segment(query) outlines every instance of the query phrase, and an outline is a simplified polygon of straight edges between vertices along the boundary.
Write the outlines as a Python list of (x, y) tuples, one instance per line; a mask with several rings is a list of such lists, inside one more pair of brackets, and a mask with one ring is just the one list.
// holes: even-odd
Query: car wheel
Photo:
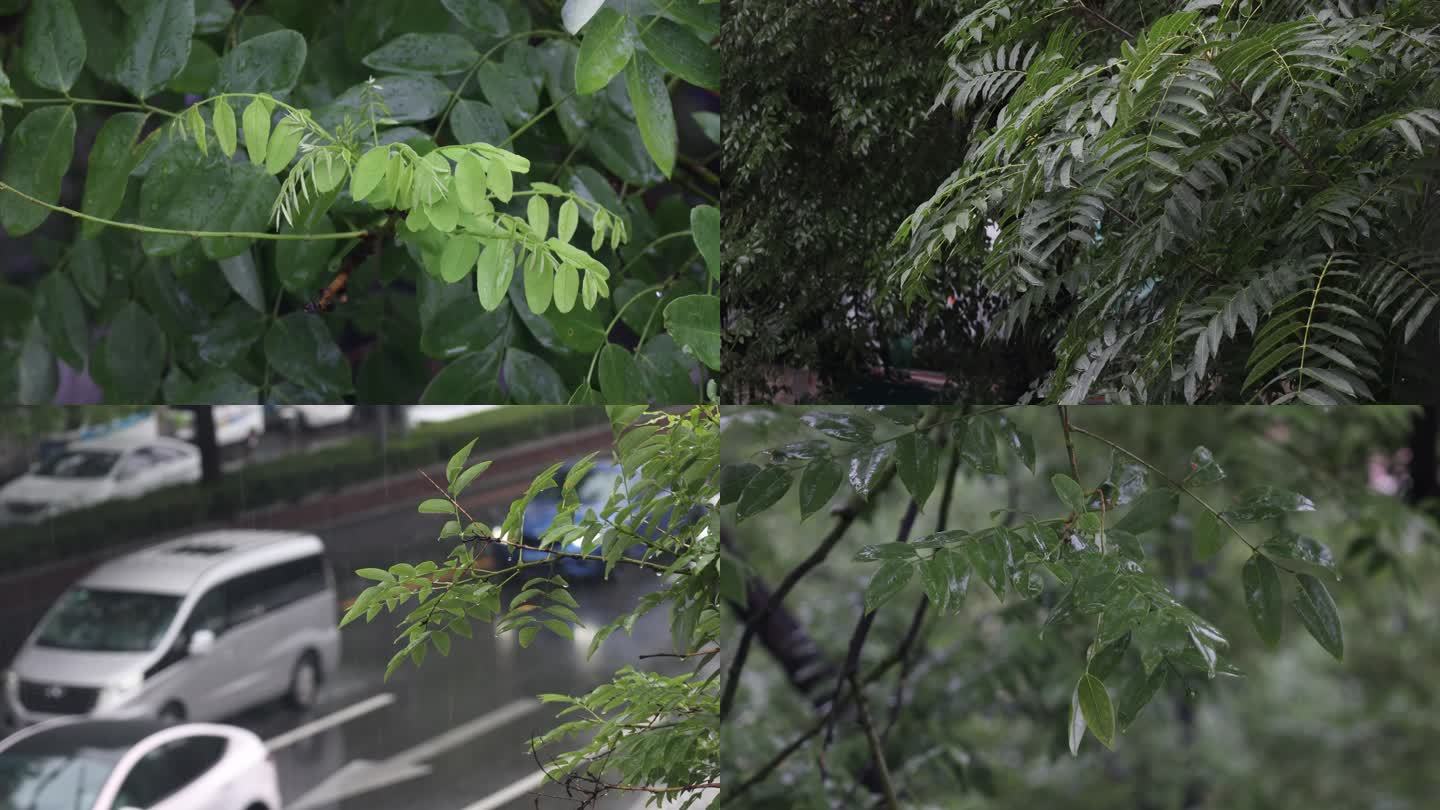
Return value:
[(293, 708), (304, 711), (312, 708), (318, 703), (321, 680), (321, 674), (317, 656), (312, 652), (306, 652), (297, 663), (292, 676), (290, 689), (287, 698), (289, 703)]
[(186, 712), (184, 706), (177, 702), (172, 701), (164, 706), (158, 714), (158, 719), (163, 722), (169, 724), (177, 724), (186, 721)]

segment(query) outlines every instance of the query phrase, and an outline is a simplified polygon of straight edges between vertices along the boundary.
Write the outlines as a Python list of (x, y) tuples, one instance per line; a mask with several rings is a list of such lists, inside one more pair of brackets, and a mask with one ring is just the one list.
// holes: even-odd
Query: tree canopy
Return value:
[(718, 150), (719, 6), (711, 0), (540, 3), (527, 0), (272, 0), (234, 4), (221, 0), (0, 0), (0, 226), (9, 237), (0, 294), (0, 390), (9, 402), (49, 402), (63, 378), (83, 373), (114, 403), (361, 402), (686, 403), (712, 398), (719, 361), (719, 215), (712, 153)]
[(895, 239), (905, 255), (884, 274), (894, 292), (933, 311), (945, 292), (936, 274), (955, 267), (982, 283), (1002, 303), (989, 331), (997, 338), (1029, 333), (1053, 346), (1054, 362), (1031, 386), (1031, 394), (1054, 400), (1274, 402), (1432, 401), (1440, 390), (1434, 355), (1440, 297), (1435, 152), (1440, 136), (1440, 4), (1426, 0), (1277, 0), (1146, 0), (1124, 3), (1065, 0), (989, 0), (969, 5), (944, 39), (946, 83), (938, 99), (966, 123), (968, 146), (952, 175), (904, 221)]
[(1406, 752), (1434, 743), (1435, 733), (1412, 720), (1437, 698), (1428, 675), (1440, 660), (1414, 643), (1440, 622), (1425, 594), (1439, 572), (1434, 425), (1414, 409), (1206, 408), (891, 408), (751, 409), (728, 414), (721, 495), (726, 561), (741, 573), (721, 580), (734, 617), (722, 708), (725, 807), (1024, 807), (1058, 800), (1068, 807), (1428, 806), (1435, 780), (1417, 774)]

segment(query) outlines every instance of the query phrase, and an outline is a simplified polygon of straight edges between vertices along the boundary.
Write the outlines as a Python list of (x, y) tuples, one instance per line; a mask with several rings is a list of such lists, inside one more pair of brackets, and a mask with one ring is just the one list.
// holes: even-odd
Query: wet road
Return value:
[[(288, 810), (382, 810), (422, 807), (438, 810), (519, 810), (533, 807), (537, 793), (561, 794), (555, 785), (545, 789), (526, 741), (554, 725), (555, 708), (541, 706), (533, 697), (542, 692), (582, 693), (603, 682), (621, 665), (645, 665), (636, 656), (670, 649), (665, 617), (657, 613), (638, 621), (632, 637), (617, 633), (588, 661), (589, 635), (580, 628), (574, 641), (542, 633), (528, 649), (521, 649), (513, 633), (496, 638), (488, 625), (476, 625), (474, 640), (457, 639), (448, 659), (432, 652), (420, 668), (404, 664), (386, 684), (382, 677), (393, 648), (395, 619), (382, 614), (371, 624), (356, 622), (343, 630), (343, 665), (320, 706), (304, 716), (280, 706), (263, 707), (231, 719), (279, 745), (275, 757)], [(341, 519), (315, 529), (325, 540), (340, 577), (342, 601), (359, 593), (368, 582), (353, 575), (355, 568), (442, 558), (450, 546), (434, 540), (443, 519), (418, 515), (409, 507)], [(622, 571), (612, 581), (578, 584), (579, 614), (590, 630), (597, 629), (655, 585), (654, 577)], [(505, 503), (482, 507), (476, 519), (499, 522)], [(633, 797), (603, 801), (601, 806), (625, 810), (640, 805)], [(574, 802), (543, 798), (540, 807), (574, 807)]]

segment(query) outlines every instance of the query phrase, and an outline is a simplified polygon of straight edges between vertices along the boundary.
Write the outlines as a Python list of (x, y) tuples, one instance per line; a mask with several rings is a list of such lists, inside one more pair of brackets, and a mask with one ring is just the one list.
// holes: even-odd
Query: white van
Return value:
[[(263, 405), (212, 405), (217, 445), (224, 447), (243, 442), (253, 448), (265, 431), (265, 409)], [(194, 441), (194, 412), (187, 409), (171, 408), (166, 411), (175, 437), (188, 441)]]
[(222, 719), (254, 705), (284, 696), (299, 709), (315, 705), (321, 684), (339, 668), (340, 648), (335, 583), (318, 536), (276, 531), (231, 530), (196, 534), (172, 540), (103, 564), (65, 592), (29, 636), (4, 677), (4, 699), (12, 725), (22, 726), (64, 715), (128, 718), (150, 717), (174, 721)]

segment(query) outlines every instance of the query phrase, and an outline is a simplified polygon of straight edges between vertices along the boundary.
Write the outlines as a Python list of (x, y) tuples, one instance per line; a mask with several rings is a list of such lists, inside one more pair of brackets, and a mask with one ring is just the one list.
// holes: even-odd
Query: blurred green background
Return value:
[[(1343, 580), (1331, 586), (1345, 629), (1345, 661), (1331, 659), (1289, 612), (1278, 649), (1267, 649), (1250, 622), (1241, 588), (1241, 568), (1250, 550), (1234, 539), (1207, 561), (1196, 556), (1189, 527), (1198, 507), (1186, 498), (1168, 528), (1142, 535), (1148, 570), (1160, 576), (1181, 601), (1218, 626), (1230, 640), (1228, 660), (1244, 674), (1167, 684), (1108, 752), (1089, 736), (1073, 758), (1066, 744), (1068, 706), (1094, 626), (1074, 622), (1040, 631), (1055, 595), (1050, 582), (1039, 601), (1000, 600), (975, 582), (959, 615), (929, 616), (920, 657), (884, 752), (906, 808), (1372, 808), (1397, 810), (1438, 806), (1440, 770), (1431, 764), (1439, 747), (1440, 606), (1434, 596), (1440, 577), (1434, 502), (1420, 497), (1434, 482), (1434, 424), (1417, 408), (1176, 408), (1075, 407), (1072, 423), (1108, 437), (1179, 479), (1195, 446), (1208, 446), (1228, 477), (1204, 490), (1207, 501), (1222, 509), (1239, 490), (1265, 485), (1289, 488), (1315, 500), (1317, 511), (1294, 516), (1286, 525), (1327, 543), (1340, 563)], [(897, 480), (827, 559), (790, 594), (785, 605), (833, 665), (841, 663), (874, 565), (851, 560), (862, 545), (892, 541), (907, 498)], [(1038, 458), (1033, 475), (1015, 456), (1001, 453), (1004, 475), (979, 475), (963, 465), (956, 484), (949, 528), (994, 526), (993, 509), (1012, 508), (1050, 516), (1060, 510), (1049, 476), (1069, 469), (1056, 408), (1011, 408), (1006, 415), (1034, 437)], [(816, 721), (818, 714), (758, 643), (751, 653), (724, 739), (725, 784), (735, 786)], [(854, 720), (842, 723), (824, 759), (829, 779), (821, 778), (818, 744), (808, 743), (766, 780), (729, 806), (755, 808), (882, 807), (853, 777), (868, 761), (868, 745)], [(822, 512), (801, 523), (794, 490), (774, 508), (740, 524), (734, 537), (750, 569), (771, 587), (818, 543), (833, 521)], [(798, 421), (808, 409), (726, 408), (723, 447), (727, 462), (766, 463), (765, 449), (821, 437)], [(862, 671), (890, 654), (903, 636), (922, 592), (918, 579), (878, 613), (862, 658)], [(1082, 436), (1075, 437), (1082, 484), (1094, 488), (1110, 469), (1111, 448)], [(866, 691), (878, 723), (889, 714), (895, 680), (893, 672)], [(932, 531), (943, 480), (918, 519), (913, 538)], [(727, 648), (737, 638), (734, 614), (728, 614)]]

